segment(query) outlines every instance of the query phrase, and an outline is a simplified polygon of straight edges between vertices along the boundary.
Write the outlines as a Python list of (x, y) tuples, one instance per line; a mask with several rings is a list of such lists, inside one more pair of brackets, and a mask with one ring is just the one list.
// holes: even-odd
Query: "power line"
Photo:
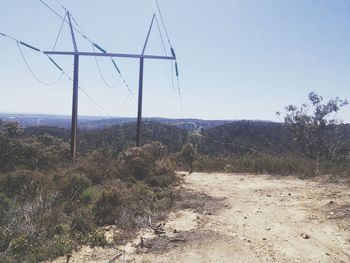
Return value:
[(170, 46), (172, 46), (171, 43), (169, 35), (165, 24), (161, 10), (159, 4), (157, 0), (155, 0), (156, 5), (161, 19), (164, 29), (165, 32)]
[[(98, 109), (99, 108), (109, 117), (112, 119), (113, 117), (100, 105), (90, 96), (86, 90), (82, 87), (81, 82), (79, 82), (79, 86), (78, 87), (83, 93), (92, 103), (96, 111), (100, 116), (102, 118), (104, 118), (100, 113)], [(69, 80), (72, 82), (73, 82), (73, 78), (62, 69), (61, 69), (63, 73), (67, 78)], [(49, 58), (51, 59), (50, 56)], [(56, 64), (55, 61), (54, 63)], [(60, 68), (59, 65), (58, 67)]]
[[(132, 92), (128, 94), (128, 95), (124, 100), (113, 114), (113, 117), (117, 117), (116, 116), (124, 106), (126, 103), (130, 98), (137, 87), (138, 86), (135, 86), (132, 91)], [(144, 115), (144, 112), (143, 113)]]
[[(169, 43), (172, 56), (147, 56), (143, 54), (147, 46), (153, 23), (156, 16), (153, 16), (151, 25), (149, 29), (143, 50), (141, 55), (109, 53), (99, 45), (87, 37), (75, 19), (63, 5), (57, 0), (56, 1), (66, 12), (65, 18), (43, 0), (39, 0), (42, 4), (62, 20), (62, 24), (55, 42), (53, 50), (55, 49), (64, 23), (69, 24), (73, 42), (75, 48), (74, 52), (66, 52), (62, 51), (58, 52), (52, 51), (43, 51), (21, 41), (15, 40), (23, 58), (28, 68), (36, 79), (41, 82), (36, 76), (31, 69), (20, 47), (20, 44), (29, 48), (47, 55), (49, 59), (62, 74), (67, 76), (73, 83), (73, 95), (72, 118), (71, 149), (72, 158), (75, 159), (76, 155), (77, 141), (78, 97), (78, 92), (79, 88), (96, 106), (95, 108), (98, 112), (98, 107), (104, 111), (108, 115), (112, 118), (102, 107), (98, 105), (96, 101), (82, 88), (78, 80), (79, 76), (79, 56), (94, 56), (102, 79), (106, 82), (104, 78), (96, 58), (98, 56), (103, 56), (110, 57), (112, 63), (130, 93), (126, 100), (132, 95), (135, 98), (132, 91), (126, 81), (113, 57), (121, 57), (136, 58), (140, 60), (139, 77), (139, 92), (137, 122), (137, 132), (136, 145), (140, 147), (141, 141), (142, 109), (142, 95), (143, 87), (144, 65), (144, 61), (147, 59), (156, 59), (175, 60), (175, 66), (176, 76), (179, 77), (175, 51), (172, 47), (168, 32), (166, 28), (162, 14), (157, 0), (155, 0), (167, 38)], [(73, 79), (67, 74), (65, 72), (49, 55), (74, 55), (74, 75)], [(79, 52), (76, 46), (74, 32), (78, 33), (92, 44), (94, 49), (95, 48), (99, 49), (102, 53)], [(166, 50), (160, 27), (157, 21), (158, 28), (161, 38), (163, 48), (166, 54)], [(179, 95), (181, 96), (179, 78), (178, 80)], [(77, 25), (73, 27), (71, 20)], [(65, 20), (66, 16), (68, 16), (68, 21)], [(119, 109), (124, 105), (124, 101)], [(5, 33), (1, 35), (6, 37)], [(182, 107), (182, 98), (181, 100), (181, 109)], [(81, 29), (77, 29), (78, 26)]]
[(61, 25), (57, 36), (52, 50), (54, 51), (55, 49), (59, 38), (64, 25), (65, 21), (67, 15), (65, 15)]
[[(109, 84), (106, 80), (102, 73), (98, 60), (96, 56), (94, 56), (95, 62), (100, 76), (102, 81), (103, 81), (106, 86), (112, 88), (116, 87), (117, 83), (115, 84)], [(95, 52), (95, 48), (93, 44), (92, 46), (94, 54)]]
[[(167, 49), (166, 49), (164, 40), (161, 28), (159, 22), (158, 18), (159, 17), (155, 16), (156, 22), (157, 27), (159, 35), (160, 35), (160, 41), (165, 55), (167, 56), (168, 54)], [(171, 78), (171, 80), (169, 80), (169, 73), (167, 68), (165, 68), (166, 73), (168, 80), (169, 81), (172, 88), (175, 92), (174, 78), (173, 73), (173, 64), (171, 64), (170, 72)], [(151, 1), (152, 9), (153, 7), (152, 3)]]
[(37, 76), (31, 68), (20, 46), (20, 44), (21, 43), (17, 42), (17, 45), (22, 58), (29, 72), (30, 72), (34, 79), (35, 79), (42, 84), (47, 86), (51, 86), (57, 84), (61, 79), (63, 75), (63, 73), (60, 75), (58, 79), (51, 83), (48, 83), (43, 81), (37, 77)]
[[(37, 48), (22, 41), (20, 41), (11, 36), (7, 35), (3, 33), (0, 33), (1, 36), (6, 37), (16, 42), (18, 48), (22, 58), (29, 72), (30, 72), (34, 79), (35, 79), (40, 83), (47, 86), (51, 86), (56, 84), (61, 80), (63, 76), (66, 76), (70, 81), (74, 80), (65, 72), (61, 66), (57, 63), (48, 55), (46, 55), (48, 58), (55, 66), (60, 72), (61, 70), (61, 74), (59, 77), (56, 81), (52, 83), (48, 83), (43, 81), (37, 77), (37, 76), (31, 68), (20, 46), (21, 45), (23, 45), (34, 50), (38, 52), (43, 52), (41, 50)], [(87, 96), (92, 103), (97, 113), (102, 117), (98, 109), (99, 108), (107, 115), (112, 119), (112, 116), (101, 106), (81, 87), (81, 82), (79, 85), (79, 89), (83, 92), (85, 96)]]
[[(61, 15), (51, 7), (42, 0), (38, 0), (53, 13), (62, 20), (64, 20), (66, 24), (69, 24), (69, 22), (63, 19), (65, 18)], [(72, 26), (75, 31), (79, 33), (82, 37), (91, 42), (94, 42), (91, 40), (78, 29), (76, 27)], [(66, 8), (62, 6), (63, 9), (67, 10)]]
[[(77, 27), (76, 27), (72, 25), (72, 28), (84, 38), (101, 51), (105, 53), (106, 53), (106, 50), (102, 49), (101, 47), (89, 38), (81, 31), (83, 31), (81, 27), (77, 22), (75, 18), (71, 14), (72, 19), (76, 25)], [(130, 93), (131, 91), (131, 90), (129, 86), (121, 72), (118, 66), (113, 58), (111, 58), (111, 61), (119, 74), (124, 84), (129, 91)], [(67, 24), (69, 24), (69, 22), (64, 20), (64, 18), (56, 11), (46, 3), (42, 0), (38, 0), (45, 6), (58, 17), (63, 20)], [(56, 0), (57, 3), (66, 11), (67, 11), (67, 7), (66, 9), (60, 2)], [(80, 30), (76, 28), (79, 27), (81, 29)]]
[(182, 115), (183, 117), (183, 105), (181, 92), (181, 88), (179, 78), (179, 73), (178, 64), (176, 58), (176, 54), (174, 49), (172, 46), (170, 38), (165, 22), (159, 5), (158, 0), (154, 0), (156, 4), (161, 20), (164, 30), (166, 34), (167, 39), (170, 46), (170, 50), (172, 54), (175, 59), (175, 64), (176, 65), (172, 65), (172, 80), (173, 90), (174, 88), (174, 78), (173, 74), (174, 66), (175, 66), (175, 73), (177, 78), (178, 90), (180, 101)]

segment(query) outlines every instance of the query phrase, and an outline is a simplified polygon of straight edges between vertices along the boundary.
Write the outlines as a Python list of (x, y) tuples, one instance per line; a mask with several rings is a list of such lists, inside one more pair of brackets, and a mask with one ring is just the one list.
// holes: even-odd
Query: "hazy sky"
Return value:
[[(282, 110), (287, 103), (299, 105), (307, 100), (307, 93), (314, 91), (327, 98), (335, 97), (350, 98), (350, 1), (280, 0), (216, 0), (159, 0), (171, 39), (179, 60), (180, 78), (183, 100), (183, 116), (213, 119), (251, 119), (278, 120), (274, 112)], [(153, 12), (151, 0), (102, 0), (98, 1), (82, 0), (60, 0), (71, 12), (86, 35), (111, 52), (140, 53)], [(18, 50), (16, 43), (0, 36), (0, 112), (17, 112), (70, 114), (72, 86), (69, 80), (63, 78), (55, 86), (46, 86), (39, 83), (28, 72)], [(0, 0), (0, 32), (13, 36), (42, 49), (51, 50), (62, 22), (37, 0)], [(129, 91), (124, 87), (108, 59), (98, 59), (103, 75), (110, 84), (119, 84), (114, 87), (107, 87), (101, 80), (94, 57), (81, 58), (80, 77), (82, 88), (111, 115), (124, 116), (136, 116), (137, 105), (133, 96), (122, 105)], [(145, 66), (144, 111), (145, 116), (182, 117), (178, 93), (171, 87), (171, 63), (162, 61), (147, 61)], [(46, 57), (23, 47), (24, 53), (37, 76), (44, 81), (53, 82), (60, 74)], [(118, 59), (118, 63), (127, 82), (134, 88), (138, 82), (138, 60)], [(99, 114), (89, 98), (80, 91), (79, 115), (107, 115), (100, 110)], [(159, 34), (156, 27), (151, 36), (147, 53), (163, 55)], [(56, 50), (73, 50), (68, 26), (64, 26)], [(58, 63), (71, 75), (73, 59), (69, 57), (55, 57)], [(92, 51), (90, 43), (77, 35), (78, 48), (82, 51)], [(63, 16), (64, 11), (55, 0), (44, 0)], [(350, 122), (350, 106), (339, 115), (345, 122)]]

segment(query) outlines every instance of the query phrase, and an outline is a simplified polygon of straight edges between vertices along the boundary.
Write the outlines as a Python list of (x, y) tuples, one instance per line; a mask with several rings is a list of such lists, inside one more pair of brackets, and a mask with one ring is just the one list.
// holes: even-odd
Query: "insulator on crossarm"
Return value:
[(172, 46), (171, 48), (171, 52), (174, 59), (176, 59), (176, 55), (174, 50)]
[(112, 62), (114, 66), (118, 72), (120, 75), (121, 73), (121, 72), (118, 67), (115, 61), (112, 59)]
[(176, 62), (175, 61), (175, 66), (176, 76), (179, 77), (178, 63)]
[(32, 49), (36, 51), (41, 52), (41, 50), (28, 44), (21, 41), (19, 41), (20, 44), (28, 48)]
[(53, 64), (62, 72), (63, 72), (63, 70), (52, 58), (48, 56), (48, 57)]
[(94, 47), (95, 47), (101, 51), (101, 52), (106, 53), (107, 53), (107, 51), (97, 44), (95, 43), (93, 43)]

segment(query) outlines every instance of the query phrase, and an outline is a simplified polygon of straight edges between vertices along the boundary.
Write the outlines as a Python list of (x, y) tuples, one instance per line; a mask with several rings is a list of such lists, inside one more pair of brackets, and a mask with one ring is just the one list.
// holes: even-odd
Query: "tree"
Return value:
[(309, 93), (309, 104), (305, 103), (299, 108), (293, 105), (289, 105), (285, 109), (284, 123), (294, 136), (294, 140), (298, 145), (304, 155), (312, 159), (316, 160), (318, 165), (321, 160), (333, 161), (338, 158), (343, 158), (348, 152), (348, 146), (344, 142), (345, 132), (344, 125), (341, 120), (336, 119), (337, 114), (342, 107), (348, 105), (347, 100), (343, 100), (336, 97), (325, 102), (322, 96), (320, 96), (313, 92)]
[(182, 161), (189, 166), (190, 170), (190, 175), (193, 171), (193, 163), (197, 158), (197, 152), (193, 145), (189, 143), (188, 143), (184, 145), (181, 151), (179, 156)]

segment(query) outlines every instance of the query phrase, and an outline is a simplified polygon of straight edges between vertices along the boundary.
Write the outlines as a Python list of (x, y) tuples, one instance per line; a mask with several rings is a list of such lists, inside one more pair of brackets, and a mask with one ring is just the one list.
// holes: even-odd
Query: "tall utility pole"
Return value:
[[(144, 65), (144, 59), (142, 56), (140, 59), (139, 78), (139, 87), (138, 106), (137, 126), (136, 142), (136, 146), (139, 147), (141, 146), (141, 134), (142, 118), (142, 114), (143, 94), (143, 85)], [(152, 21), (147, 35), (141, 55), (143, 56), (147, 47), (148, 42), (149, 38), (153, 25), (155, 17), (155, 15), (153, 15)]]
[(143, 79), (144, 63), (145, 59), (162, 60), (171, 60), (175, 61), (176, 59), (175, 55), (171, 56), (166, 56), (146, 55), (144, 54), (147, 47), (148, 42), (155, 18), (155, 16), (153, 16), (151, 25), (149, 29), (145, 43), (141, 54), (132, 54), (112, 53), (108, 53), (100, 49), (103, 53), (89, 52), (79, 52), (76, 43), (74, 33), (74, 27), (72, 26), (71, 19), (69, 12), (67, 12), (72, 38), (74, 48), (74, 52), (66, 51), (44, 51), (43, 53), (47, 55), (63, 55), (74, 56), (74, 66), (73, 89), (72, 119), (71, 130), (71, 156), (74, 161), (76, 157), (77, 147), (77, 139), (78, 117), (78, 109), (79, 69), (79, 56), (108, 57), (112, 58), (114, 57), (139, 59), (140, 63), (139, 82), (138, 110), (137, 129), (137, 133), (136, 144), (138, 147), (141, 146), (142, 106), (143, 84)]
[(78, 117), (78, 103), (79, 75), (79, 59), (78, 50), (75, 38), (73, 26), (72, 25), (70, 13), (67, 10), (67, 14), (69, 22), (72, 39), (75, 54), (74, 57), (74, 65), (73, 86), (73, 95), (72, 110), (71, 131), (71, 155), (74, 161), (76, 159), (77, 145), (77, 139)]

